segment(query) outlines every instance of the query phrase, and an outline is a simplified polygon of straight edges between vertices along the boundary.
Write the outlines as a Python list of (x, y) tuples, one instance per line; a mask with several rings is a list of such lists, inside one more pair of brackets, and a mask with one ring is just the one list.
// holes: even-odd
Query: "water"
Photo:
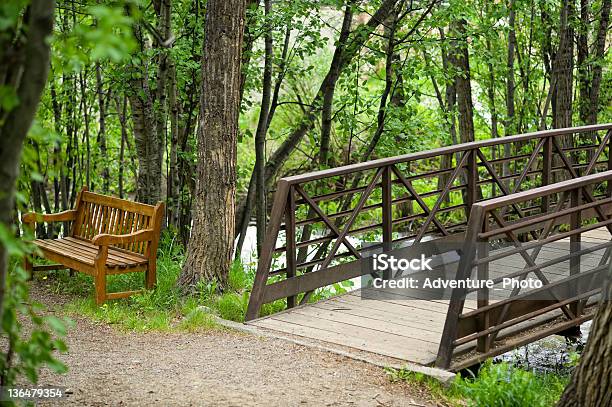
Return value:
[(240, 257), (242, 262), (246, 266), (256, 266), (257, 262), (257, 239), (256, 234), (257, 228), (253, 225), (248, 225)]
[(553, 373), (561, 375), (565, 375), (570, 374), (573, 368), (572, 359), (574, 354), (581, 353), (586, 343), (591, 325), (591, 321), (588, 321), (580, 326), (581, 337), (573, 338), (568, 338), (557, 335), (553, 335), (513, 350), (494, 358), (494, 362), (508, 362), (519, 368), (540, 373)]

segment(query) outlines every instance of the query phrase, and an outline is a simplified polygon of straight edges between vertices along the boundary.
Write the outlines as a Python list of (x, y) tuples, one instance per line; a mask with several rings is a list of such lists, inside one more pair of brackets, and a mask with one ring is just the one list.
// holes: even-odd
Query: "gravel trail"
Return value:
[[(412, 388), (405, 383), (391, 384), (381, 368), (330, 353), (309, 348), (278, 339), (266, 338), (228, 330), (215, 329), (200, 333), (127, 333), (119, 331), (106, 324), (94, 323), (90, 319), (71, 316), (75, 322), (66, 339), (70, 351), (60, 357), (69, 367), (69, 373), (59, 375), (44, 369), (39, 384), (67, 387), (70, 394), (60, 401), (39, 403), (42, 405), (117, 406), (343, 406), (434, 406), (425, 390)], [(53, 309), (65, 299), (48, 293), (45, 289), (33, 283), (30, 296)]]

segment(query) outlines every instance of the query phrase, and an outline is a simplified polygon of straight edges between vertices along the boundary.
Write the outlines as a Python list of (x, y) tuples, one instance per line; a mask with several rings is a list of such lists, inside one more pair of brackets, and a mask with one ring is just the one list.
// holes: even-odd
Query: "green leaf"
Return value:
[(19, 103), (19, 99), (17, 95), (16, 91), (12, 86), (4, 85), (0, 85), (0, 107), (7, 112), (13, 110)]

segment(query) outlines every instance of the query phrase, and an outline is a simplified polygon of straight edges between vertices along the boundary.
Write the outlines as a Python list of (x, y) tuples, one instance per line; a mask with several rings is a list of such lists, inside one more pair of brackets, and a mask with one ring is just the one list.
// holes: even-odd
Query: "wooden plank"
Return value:
[(352, 296), (341, 296), (309, 305), (323, 308), (344, 310), (352, 312), (355, 311), (365, 315), (380, 315), (382, 318), (387, 313), (391, 314), (386, 318), (398, 318), (407, 322), (418, 322), (426, 325), (436, 326), (433, 330), (437, 331), (437, 324), (444, 319), (445, 314), (427, 309), (418, 308), (411, 305), (415, 304), (423, 306), (420, 300), (398, 304), (374, 300), (363, 300), (358, 297)]
[(75, 259), (69, 258), (63, 255), (50, 251), (41, 248), (46, 259), (60, 263), (64, 265), (68, 268), (74, 269), (90, 275), (95, 275), (95, 269), (90, 264), (81, 262), (81, 261)]
[(49, 264), (45, 265), (36, 265), (32, 266), (32, 270), (35, 271), (42, 271), (59, 270), (67, 268), (67, 267), (62, 264)]
[[(146, 262), (147, 258), (143, 256), (130, 252), (120, 250), (114, 247), (109, 247), (109, 256), (112, 254), (113, 257), (119, 260), (126, 261), (124, 262), (139, 263)], [(81, 247), (86, 248), (93, 250), (97, 252), (98, 246), (91, 244), (93, 243), (76, 238), (65, 238), (65, 240), (78, 245)]]
[(338, 331), (338, 325), (327, 324), (325, 328), (317, 327), (311, 327), (291, 322), (282, 321), (275, 318), (267, 318), (257, 321), (254, 325), (292, 334), (337, 344), (396, 358), (424, 364), (430, 362), (434, 357), (437, 346), (427, 342), (416, 340), (409, 340), (404, 337), (355, 327)]
[(286, 315), (303, 315), (327, 321), (332, 321), (398, 335), (429, 342), (438, 345), (441, 333), (423, 329), (416, 323), (409, 325), (402, 323), (389, 315), (386, 320), (378, 318), (373, 318), (364, 314), (360, 315), (355, 315), (349, 312), (345, 312), (335, 309), (327, 309), (314, 306), (309, 307), (305, 307), (294, 310)]
[[(61, 254), (65, 254), (69, 256), (78, 256), (84, 261), (91, 262), (93, 265), (93, 261), (98, 253), (98, 250), (91, 249), (81, 246), (76, 246), (70, 242), (63, 239), (56, 239), (54, 240), (46, 240), (42, 241), (46, 248)], [(110, 258), (106, 260), (110, 265), (117, 266), (128, 264), (126, 261), (122, 261), (115, 258)]]
[[(38, 245), (44, 247), (49, 250), (54, 251), (60, 254), (69, 254), (83, 262), (93, 264), (93, 260), (98, 252), (98, 247), (91, 244), (87, 245), (87, 242), (72, 238), (64, 238), (66, 239), (48, 240), (38, 240), (34, 242)], [(139, 264), (147, 264), (148, 259), (135, 255), (130, 256), (113, 248), (109, 248), (109, 255), (107, 260), (107, 264), (114, 267), (119, 266), (127, 266)]]
[(89, 221), (91, 209), (92, 204), (89, 202), (83, 202), (83, 211), (84, 211), (82, 223), (80, 228), (79, 229), (78, 234), (75, 234), (75, 236), (81, 236), (85, 238), (87, 238), (88, 233)]
[(130, 291), (107, 293), (106, 295), (106, 299), (109, 300), (124, 298), (128, 297), (135, 294), (140, 294), (144, 292), (143, 290), (132, 290)]
[[(411, 297), (408, 293), (401, 293), (400, 290), (395, 291), (390, 289), (382, 289), (362, 288), (362, 290), (350, 292), (349, 295), (356, 296), (367, 299), (394, 303), (395, 304), (411, 306), (423, 309), (427, 309), (441, 313), (446, 313), (448, 309), (449, 300), (428, 300)], [(469, 304), (465, 309), (474, 309), (475, 307)]]
[(388, 303), (378, 307), (367, 304), (352, 303), (343, 301), (331, 302), (327, 301), (313, 304), (309, 306), (320, 309), (325, 310), (384, 321), (389, 321), (406, 326), (422, 329), (432, 333), (441, 334), (443, 326), (443, 318), (439, 315), (428, 315), (425, 313), (419, 313), (423, 310), (413, 309), (411, 313), (405, 309), (401, 310), (402, 306), (393, 307)]
[(64, 248), (60, 246), (51, 244), (47, 241), (41, 240), (37, 240), (33, 242), (45, 252), (45, 256), (47, 259), (46, 253), (52, 253), (72, 259), (81, 263), (89, 265), (93, 265), (93, 256), (85, 256), (78, 253), (73, 252), (69, 252)]
[(148, 264), (141, 264), (139, 265), (131, 265), (128, 267), (113, 267), (107, 265), (106, 272), (107, 275), (113, 275), (126, 274), (138, 272), (145, 272), (148, 268)]
[(312, 307), (297, 308), (291, 312), (286, 314), (280, 319), (302, 324), (305, 320), (309, 322), (315, 321), (323, 327), (331, 323), (337, 323), (352, 327), (356, 327), (401, 336), (410, 339), (425, 341), (437, 346), (441, 335), (420, 329), (399, 324), (395, 324), (389, 321), (384, 321), (368, 318), (358, 317), (348, 314), (337, 313), (332, 311), (319, 309)]
[(148, 216), (153, 216), (155, 207), (151, 205), (135, 202), (109, 196), (98, 194), (87, 191), (83, 193), (83, 200), (87, 202), (91, 202), (99, 205), (118, 208), (125, 210), (144, 214)]
[(99, 233), (99, 227), (102, 216), (101, 216), (104, 209), (104, 206), (101, 205), (96, 203), (94, 209), (94, 211), (92, 215), (92, 223), (91, 221), (92, 226), (90, 231), (91, 235), (90, 234), (89, 239), (93, 238), (93, 237)]

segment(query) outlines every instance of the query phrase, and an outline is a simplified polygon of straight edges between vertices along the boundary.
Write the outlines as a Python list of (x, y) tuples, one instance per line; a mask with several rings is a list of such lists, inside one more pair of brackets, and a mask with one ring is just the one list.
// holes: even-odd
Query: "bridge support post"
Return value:
[[(488, 239), (477, 239), (477, 257), (479, 260), (489, 256), (489, 244)], [(489, 289), (485, 287), (477, 291), (477, 309), (487, 306), (489, 303)], [(477, 338), (477, 352), (488, 352), (490, 349), (490, 335), (488, 335)], [(489, 279), (489, 262), (485, 262), (477, 266), (477, 278), (482, 281)], [(488, 329), (490, 325), (490, 317), (489, 312), (484, 312), (479, 315), (478, 326), (478, 331), (484, 331)], [(482, 232), (488, 232), (488, 217), (485, 217), (482, 227)]]
[[(612, 137), (610, 137), (608, 143), (608, 161), (607, 168), (608, 170), (612, 170)], [(608, 182), (607, 185), (607, 195), (608, 197), (612, 197), (612, 182)], [(612, 129), (607, 131), (609, 132), (608, 133), (612, 131)]]
[(266, 236), (262, 250), (262, 254), (259, 259), (257, 270), (245, 318), (246, 322), (252, 320), (258, 317), (260, 308), (263, 303), (263, 299), (265, 288), (269, 273), (276, 241), (280, 228), (286, 203), (290, 185), (286, 181), (281, 179), (278, 183), (276, 192), (271, 212), (270, 219), (266, 232)]
[[(551, 137), (547, 137), (545, 141), (543, 146), (542, 167), (542, 176), (541, 181), (543, 186), (549, 185), (551, 182), (552, 158), (553, 146)], [(549, 196), (543, 196), (541, 204), (541, 213), (546, 213), (549, 209)]]
[[(455, 346), (455, 342), (459, 328), (459, 317), (462, 313), (467, 292), (466, 288), (458, 287), (452, 289), (451, 297), (435, 364), (438, 368), (447, 369), (450, 367)], [(477, 235), (480, 230), (484, 221), (484, 214), (481, 206), (476, 205), (471, 212), (468, 222), (468, 226), (456, 277), (458, 280), (468, 278), (472, 274), (473, 262), (476, 256), (477, 240)]]
[[(581, 256), (578, 255), (570, 257), (570, 277), (581, 273)], [(575, 254), (581, 250), (581, 233), (570, 235), (570, 253)], [(570, 207), (573, 208), (580, 206), (582, 199), (582, 188), (571, 190), (570, 199)], [(575, 211), (570, 216), (570, 230), (573, 231), (579, 230), (581, 226), (581, 211)], [(578, 301), (577, 301), (570, 304), (570, 310), (573, 314), (574, 318), (578, 317)], [(579, 287), (571, 286), (569, 294), (570, 297), (574, 297), (583, 291)]]
[(470, 212), (473, 204), (477, 201), (478, 179), (477, 156), (476, 150), (471, 150), (466, 164), (466, 173), (467, 177), (466, 188), (467, 188), (465, 197), (466, 209), (466, 219), (469, 221)]
[[(286, 249), (286, 278), (288, 279), (296, 276), (296, 247), (295, 224), (295, 214), (296, 210), (295, 197), (295, 192), (293, 186), (291, 186), (288, 191), (287, 202), (285, 209), (285, 227)], [(287, 308), (293, 308), (296, 303), (296, 295), (287, 297)]]
[[(381, 182), (382, 186), (382, 222), (383, 244), (383, 249), (385, 252), (392, 250), (392, 193), (391, 170), (388, 166), (383, 169)], [(389, 270), (385, 270), (384, 278), (387, 279), (391, 278), (391, 274)]]

